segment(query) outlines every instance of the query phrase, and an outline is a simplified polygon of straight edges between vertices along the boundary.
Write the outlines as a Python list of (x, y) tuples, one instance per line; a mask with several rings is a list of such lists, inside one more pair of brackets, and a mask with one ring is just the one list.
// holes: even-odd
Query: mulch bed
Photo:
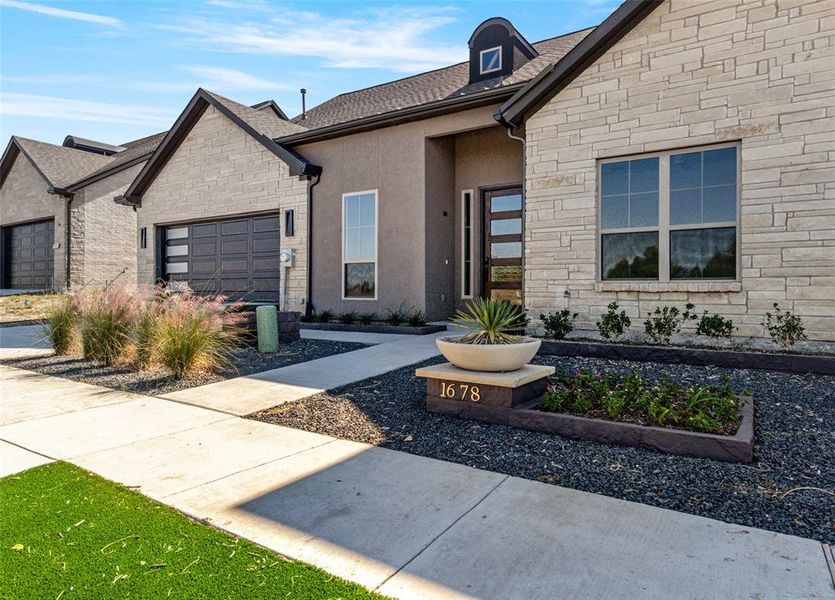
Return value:
[(91, 384), (129, 392), (154, 395), (163, 394), (237, 377), (274, 369), (367, 347), (363, 344), (309, 339), (301, 339), (294, 342), (280, 344), (278, 353), (262, 354), (252, 347), (245, 347), (234, 351), (231, 368), (219, 373), (201, 375), (182, 380), (175, 379), (167, 370), (161, 369), (138, 372), (130, 368), (118, 367), (106, 367), (88, 360), (63, 356), (53, 356), (2, 361), (2, 363), (14, 367)]
[[(258, 413), (251, 418), (517, 476), (736, 523), (835, 543), (835, 408), (835, 377), (794, 375), (774, 372), (577, 358), (538, 356), (533, 362), (571, 369), (580, 368), (626, 373), (633, 367), (651, 381), (664, 374), (681, 383), (718, 384), (725, 373), (736, 390), (750, 389), (757, 400), (754, 462), (750, 465), (664, 454), (644, 449), (608, 445), (428, 413), (425, 409), (425, 382), (413, 376), (416, 365)], [(443, 363), (440, 357), (421, 364)]]

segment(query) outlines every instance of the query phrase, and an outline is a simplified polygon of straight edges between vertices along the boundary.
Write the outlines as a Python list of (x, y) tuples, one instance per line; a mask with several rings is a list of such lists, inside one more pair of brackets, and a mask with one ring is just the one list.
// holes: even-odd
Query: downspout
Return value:
[(523, 308), (525, 300), (524, 295), (525, 289), (525, 265), (526, 261), (525, 252), (525, 240), (524, 229), (526, 218), (526, 186), (527, 182), (526, 163), (526, 138), (512, 134), (513, 127), (502, 119), (500, 122), (506, 126), (508, 137), (521, 143), (522, 147), (521, 161), (522, 173), (522, 209), (523, 225), (522, 248), (522, 257), (523, 291)]
[(71, 275), (71, 204), (74, 196), (67, 196), (66, 201), (65, 224), (66, 238), (65, 246), (66, 277), (65, 285), (67, 290), (70, 291)]
[(313, 257), (312, 250), (313, 246), (312, 242), (313, 226), (313, 205), (312, 201), (313, 197), (313, 188), (320, 183), (321, 174), (315, 175), (315, 181), (308, 185), (307, 194), (307, 238), (306, 242), (307, 256), (307, 263), (306, 265), (308, 289), (307, 300), (305, 307), (305, 316), (310, 318), (313, 308), (313, 278), (312, 280), (313, 271), (312, 267)]

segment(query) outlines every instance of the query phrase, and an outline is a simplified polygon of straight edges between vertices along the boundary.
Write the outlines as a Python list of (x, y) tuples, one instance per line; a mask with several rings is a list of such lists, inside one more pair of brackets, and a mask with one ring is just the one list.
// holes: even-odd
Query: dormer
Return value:
[(476, 28), (468, 42), (470, 51), (469, 70), (469, 82), (473, 83), (499, 77), (505, 77), (513, 72), (538, 55), (536, 51), (508, 20), (500, 17), (494, 17), (483, 22)]

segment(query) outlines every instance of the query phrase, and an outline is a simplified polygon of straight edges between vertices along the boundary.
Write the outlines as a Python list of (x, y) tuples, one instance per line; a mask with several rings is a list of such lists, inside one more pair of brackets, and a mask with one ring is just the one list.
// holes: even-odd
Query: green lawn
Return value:
[(381, 598), (361, 587), (337, 578), (307, 564), (287, 560), (259, 546), (194, 521), (131, 490), (112, 483), (69, 464), (53, 463), (0, 479), (0, 598), (74, 599), (109, 598)]

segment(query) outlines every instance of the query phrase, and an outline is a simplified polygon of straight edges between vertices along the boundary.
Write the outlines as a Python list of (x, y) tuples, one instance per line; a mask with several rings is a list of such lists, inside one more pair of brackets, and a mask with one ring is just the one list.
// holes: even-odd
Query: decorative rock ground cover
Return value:
[[(726, 373), (735, 389), (748, 388), (757, 400), (754, 462), (749, 465), (663, 454), (645, 449), (615, 446), (428, 413), (425, 408), (425, 382), (414, 376), (415, 365), (251, 416), (256, 419), (513, 475), (726, 521), (835, 543), (835, 400), (835, 377), (794, 375), (782, 373), (592, 359), (537, 356), (533, 362), (569, 369), (585, 368), (627, 374), (633, 367), (650, 380), (665, 374), (682, 383), (719, 383)], [(421, 364), (439, 364), (442, 357)]]
[(159, 369), (138, 372), (132, 367), (106, 367), (86, 359), (63, 356), (52, 356), (2, 361), (2, 363), (14, 367), (125, 391), (144, 394), (163, 394), (237, 377), (279, 368), (364, 348), (365, 344), (306, 339), (301, 339), (294, 342), (281, 344), (277, 353), (262, 354), (252, 347), (243, 347), (233, 352), (232, 365), (221, 373), (200, 375), (177, 381), (167, 370)]

